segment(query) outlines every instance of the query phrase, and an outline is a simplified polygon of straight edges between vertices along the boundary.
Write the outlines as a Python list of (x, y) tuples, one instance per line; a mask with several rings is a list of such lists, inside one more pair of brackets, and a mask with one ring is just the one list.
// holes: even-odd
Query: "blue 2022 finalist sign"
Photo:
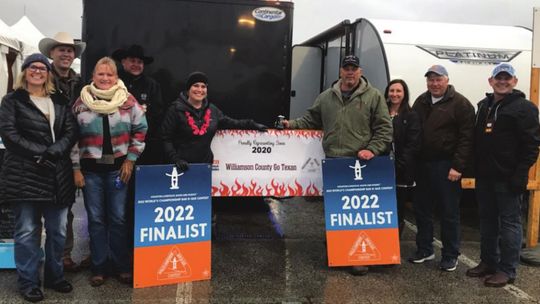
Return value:
[(342, 158), (324, 159), (323, 164), (323, 173), (325, 212), (325, 219), (329, 265), (334, 266), (396, 264), (400, 264), (400, 254), (394, 167), (394, 162), (388, 156), (379, 156), (368, 161), (364, 161), (354, 158)]
[(173, 284), (190, 281), (211, 279), (211, 166), (206, 164), (190, 164), (188, 171), (180, 172), (174, 165), (136, 166), (136, 173), (134, 260), (134, 284), (135, 288), (160, 285)]

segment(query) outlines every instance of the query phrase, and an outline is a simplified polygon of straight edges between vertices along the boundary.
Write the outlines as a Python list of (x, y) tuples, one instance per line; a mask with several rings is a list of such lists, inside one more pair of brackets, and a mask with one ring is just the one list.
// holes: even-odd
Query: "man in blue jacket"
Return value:
[(509, 63), (502, 63), (495, 67), (488, 81), (494, 92), (489, 94), (478, 105), (475, 128), (475, 153), (476, 195), (479, 207), (481, 240), (481, 262), (477, 266), (468, 270), (466, 274), (471, 277), (485, 277), (484, 285), (490, 287), (502, 287), (509, 283), (514, 283), (522, 240), (521, 205), (522, 194), (526, 191), (529, 169), (538, 158), (540, 138), (539, 112), (537, 106), (525, 98), (524, 93), (514, 89), (518, 80), (514, 69)]

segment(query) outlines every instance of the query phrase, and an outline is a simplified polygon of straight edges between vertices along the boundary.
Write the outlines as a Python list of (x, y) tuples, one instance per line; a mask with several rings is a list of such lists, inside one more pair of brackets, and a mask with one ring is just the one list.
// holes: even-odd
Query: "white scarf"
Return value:
[(111, 114), (117, 111), (120, 106), (122, 106), (128, 97), (128, 91), (121, 79), (118, 79), (117, 84), (107, 90), (98, 89), (93, 82), (91, 84), (84, 87), (81, 92), (81, 100), (86, 106), (94, 112), (101, 114)]

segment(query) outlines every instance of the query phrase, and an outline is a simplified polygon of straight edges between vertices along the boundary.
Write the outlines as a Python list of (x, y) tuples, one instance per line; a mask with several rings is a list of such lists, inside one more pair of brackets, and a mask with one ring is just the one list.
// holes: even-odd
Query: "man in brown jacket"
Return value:
[(433, 65), (425, 74), (428, 90), (417, 98), (412, 109), (419, 114), (422, 123), (423, 137), (418, 169), (416, 191), (414, 197), (414, 209), (418, 230), (416, 238), (417, 250), (415, 255), (408, 260), (416, 264), (435, 259), (433, 247), (433, 208), (439, 211), (441, 222), (442, 255), (440, 263), (440, 269), (446, 271), (454, 271), (457, 267), (460, 243), (460, 214), (459, 205), (461, 194), (461, 178), (465, 168), (472, 156), (474, 122), (475, 116), (474, 109), (470, 102), (450, 85), (447, 71), (442, 65)]

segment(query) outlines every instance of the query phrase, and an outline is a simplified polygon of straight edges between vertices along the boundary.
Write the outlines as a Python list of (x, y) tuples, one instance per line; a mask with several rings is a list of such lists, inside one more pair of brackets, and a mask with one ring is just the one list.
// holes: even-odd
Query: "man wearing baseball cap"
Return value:
[(417, 251), (408, 261), (418, 264), (435, 259), (435, 255), (433, 247), (433, 211), (438, 210), (441, 221), (441, 237), (443, 245), (439, 268), (444, 271), (453, 271), (457, 268), (460, 245), (460, 218), (461, 178), (472, 157), (474, 121), (474, 108), (467, 98), (457, 92), (453, 86), (449, 84), (448, 71), (443, 65), (433, 65), (425, 72), (427, 91), (420, 95), (413, 104), (413, 110), (417, 112), (422, 122), (422, 144), (417, 171), (417, 184), (413, 201), (415, 216), (418, 229), (416, 237)]
[[(47, 37), (40, 40), (38, 46), (41, 53), (52, 60), (52, 71), (56, 91), (63, 95), (69, 102), (71, 106), (79, 96), (83, 85), (80, 75), (74, 71), (71, 67), (75, 58), (79, 58), (82, 52), (85, 50), (86, 44), (81, 41), (75, 41), (69, 33), (65, 32), (58, 32), (51, 38)], [(79, 270), (80, 266), (72, 260), (71, 253), (74, 246), (73, 221), (74, 216), (70, 205), (68, 211), (67, 232), (63, 258), (64, 271), (71, 272), (75, 272)], [(83, 266), (89, 266), (90, 261), (88, 257), (83, 260)]]
[(475, 186), (480, 218), (481, 249), (479, 265), (466, 271), (466, 275), (472, 277), (485, 277), (484, 285), (490, 287), (502, 287), (515, 281), (522, 240), (521, 206), (522, 194), (526, 191), (529, 169), (538, 157), (540, 141), (540, 129), (537, 106), (525, 98), (525, 94), (515, 88), (518, 81), (515, 69), (509, 63), (501, 63), (495, 67), (488, 81), (493, 90), (478, 105), (478, 112), (476, 117), (474, 162), (476, 182)]
[[(314, 104), (303, 117), (288, 121), (284, 119), (283, 124), (285, 128), (298, 129), (322, 129), (325, 134), (322, 144), (326, 157), (330, 158), (343, 157), (356, 157), (367, 161), (378, 155), (388, 152), (393, 136), (392, 124), (384, 97), (377, 89), (371, 86), (367, 79), (363, 76), (359, 58), (354, 55), (347, 55), (342, 59), (340, 71), (340, 79), (329, 88), (318, 96)], [(364, 275), (369, 271), (367, 266), (352, 266), (351, 273), (355, 275)]]

